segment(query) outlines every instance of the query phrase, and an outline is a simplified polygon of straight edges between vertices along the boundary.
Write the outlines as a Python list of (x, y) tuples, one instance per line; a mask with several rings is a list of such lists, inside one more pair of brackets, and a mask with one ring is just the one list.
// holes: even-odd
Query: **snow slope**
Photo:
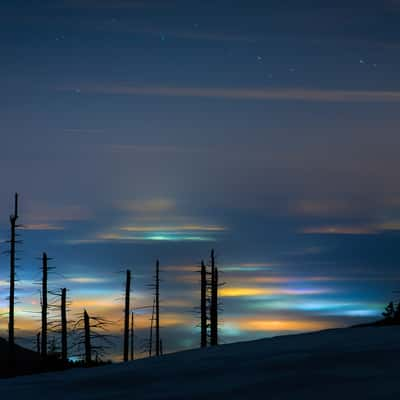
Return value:
[[(17, 372), (20, 374), (32, 373), (34, 371), (38, 370), (40, 366), (40, 358), (37, 353), (17, 345), (15, 346), (16, 356)], [(8, 357), (9, 351), (8, 346), (8, 342), (0, 337), (0, 377), (5, 375), (8, 365)]]
[(400, 327), (370, 327), (330, 330), (307, 334), (286, 336), (222, 346), (204, 350), (194, 350), (172, 354), (156, 359), (145, 359), (126, 364), (120, 364), (90, 369), (77, 369), (64, 372), (22, 377), (0, 381), (0, 399), (8, 399), (105, 399), (205, 399), (307, 399), (394, 399), (400, 397)]

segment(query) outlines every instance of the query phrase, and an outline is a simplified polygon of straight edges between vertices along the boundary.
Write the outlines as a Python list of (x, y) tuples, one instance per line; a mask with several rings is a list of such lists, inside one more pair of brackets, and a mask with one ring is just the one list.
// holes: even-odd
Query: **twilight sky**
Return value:
[[(121, 332), (123, 269), (133, 269), (136, 308), (152, 304), (150, 288), (156, 257), (160, 259), (162, 271), (162, 334), (167, 352), (199, 345), (195, 308), (198, 304), (198, 265), (214, 246), (226, 285), (221, 292), (223, 307), (221, 338), (225, 342), (353, 324), (376, 318), (400, 286), (400, 163), (398, 155), (400, 142), (400, 0), (300, 1), (165, 0), (155, 1), (92, 0), (12, 1), (3, 4), (0, 16), (0, 122), (0, 236), (6, 241), (14, 191), (21, 193), (20, 221), (24, 226), (18, 286), (17, 325), (20, 343), (27, 345), (39, 328), (38, 318), (29, 312), (39, 310), (38, 286), (34, 284), (40, 277), (39, 257), (44, 250), (53, 260), (52, 288), (68, 287), (71, 300), (71, 317), (83, 309), (119, 322), (113, 329), (116, 336)], [(8, 257), (0, 256), (0, 308), (5, 312), (7, 291)], [(148, 309), (138, 310), (138, 353), (148, 333)], [(6, 336), (6, 316), (0, 322), (0, 335)]]

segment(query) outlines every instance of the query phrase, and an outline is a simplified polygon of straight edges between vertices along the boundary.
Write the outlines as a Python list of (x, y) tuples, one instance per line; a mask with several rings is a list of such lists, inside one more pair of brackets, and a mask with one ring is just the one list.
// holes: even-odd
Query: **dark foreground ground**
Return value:
[(288, 336), (223, 346), (213, 349), (188, 351), (165, 356), (158, 359), (148, 359), (91, 369), (78, 369), (62, 372), (0, 380), (0, 399), (72, 399), (76, 400), (85, 399), (186, 399), (274, 399), (398, 399), (400, 395), (400, 327), (367, 327), (359, 328), (331, 330), (308, 334)]

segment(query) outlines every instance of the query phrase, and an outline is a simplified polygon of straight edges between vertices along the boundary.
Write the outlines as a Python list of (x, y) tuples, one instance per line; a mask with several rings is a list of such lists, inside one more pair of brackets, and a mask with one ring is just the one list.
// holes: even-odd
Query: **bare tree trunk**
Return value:
[(155, 337), (156, 345), (156, 356), (160, 356), (160, 314), (159, 297), (160, 289), (159, 268), (159, 260), (157, 260), (156, 265), (156, 290), (155, 294), (156, 308), (156, 324), (155, 328), (156, 338)]
[(41, 352), (41, 348), (40, 335), (41, 335), (39, 331), (36, 336), (36, 344), (37, 352), (40, 356)]
[(123, 358), (124, 362), (128, 361), (129, 347), (129, 325), (130, 303), (130, 298), (131, 276), (131, 271), (127, 269), (126, 274), (126, 280), (125, 303), (125, 308), (124, 312), (125, 316), (124, 325), (124, 341)]
[(211, 252), (211, 293), (210, 316), (210, 345), (214, 346), (218, 345), (218, 270), (215, 264), (215, 258), (214, 249)]
[(84, 310), (84, 328), (85, 334), (84, 332), (85, 344), (85, 360), (86, 366), (90, 366), (92, 362), (91, 357), (92, 350), (91, 345), (90, 321), (90, 318), (86, 310)]
[(149, 346), (149, 357), (152, 357), (153, 339), (153, 325), (154, 321), (155, 305), (155, 297), (153, 300), (152, 314), (151, 319), (150, 329)]
[(201, 302), (200, 306), (201, 318), (201, 346), (202, 348), (207, 346), (207, 276), (206, 267), (203, 260), (201, 263)]
[(67, 305), (66, 294), (67, 290), (68, 289), (64, 288), (61, 291), (61, 358), (64, 365), (66, 364), (68, 359), (67, 352)]
[(10, 282), (9, 305), (9, 315), (8, 334), (9, 356), (9, 364), (10, 372), (12, 373), (16, 367), (15, 344), (14, 324), (15, 312), (15, 272), (16, 250), (16, 231), (18, 215), (18, 195), (16, 192), (15, 196), (14, 207), (14, 214), (10, 216), (11, 233), (10, 244)]
[(131, 323), (130, 342), (130, 360), (133, 361), (135, 357), (134, 344), (134, 309), (131, 313)]
[(47, 356), (47, 322), (48, 302), (47, 298), (48, 290), (47, 284), (48, 280), (48, 258), (46, 253), (43, 253), (42, 260), (42, 299), (41, 322), (41, 342), (42, 340), (41, 349), (41, 354), (44, 360)]

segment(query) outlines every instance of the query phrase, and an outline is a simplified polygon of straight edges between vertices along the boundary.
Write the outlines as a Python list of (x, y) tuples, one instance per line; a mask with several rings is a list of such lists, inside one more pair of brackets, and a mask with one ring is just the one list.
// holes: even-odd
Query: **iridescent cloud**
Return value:
[(375, 227), (365, 226), (350, 226), (332, 225), (328, 225), (330, 226), (325, 226), (309, 227), (302, 229), (301, 233), (306, 234), (322, 234), (343, 235), (366, 235), (375, 234), (379, 232)]
[(47, 224), (43, 223), (41, 224), (27, 224), (23, 225), (23, 229), (25, 230), (44, 231), (53, 231), (64, 230), (64, 227), (60, 225)]
[(235, 327), (243, 332), (248, 331), (259, 331), (267, 333), (271, 332), (275, 333), (280, 332), (299, 332), (312, 331), (331, 328), (338, 325), (328, 321), (312, 320), (294, 320), (260, 318), (260, 316), (254, 315), (256, 316), (240, 317), (232, 319), (228, 318), (226, 320), (231, 327)]
[[(246, 88), (198, 87), (175, 87), (143, 86), (96, 84), (98, 85), (80, 85), (81, 94), (88, 93), (95, 93), (109, 95), (131, 95), (179, 97), (214, 98), (219, 98), (243, 100), (256, 100), (263, 101), (270, 100), (293, 101), (320, 102), (400, 102), (400, 92), (394, 91), (367, 91), (345, 90), (326, 90), (295, 88)], [(71, 92), (75, 92), (76, 85), (73, 87), (63, 87), (57, 88), (57, 90)]]
[(220, 226), (213, 226), (191, 225), (183, 225), (181, 226), (127, 226), (119, 228), (123, 231), (134, 232), (172, 232), (191, 231), (189, 232), (198, 231), (210, 231), (214, 232), (225, 231), (227, 228)]
[(221, 297), (253, 297), (278, 296), (288, 295), (289, 296), (314, 295), (322, 294), (327, 293), (331, 293), (333, 289), (311, 288), (274, 288), (240, 287), (222, 287), (219, 292)]

